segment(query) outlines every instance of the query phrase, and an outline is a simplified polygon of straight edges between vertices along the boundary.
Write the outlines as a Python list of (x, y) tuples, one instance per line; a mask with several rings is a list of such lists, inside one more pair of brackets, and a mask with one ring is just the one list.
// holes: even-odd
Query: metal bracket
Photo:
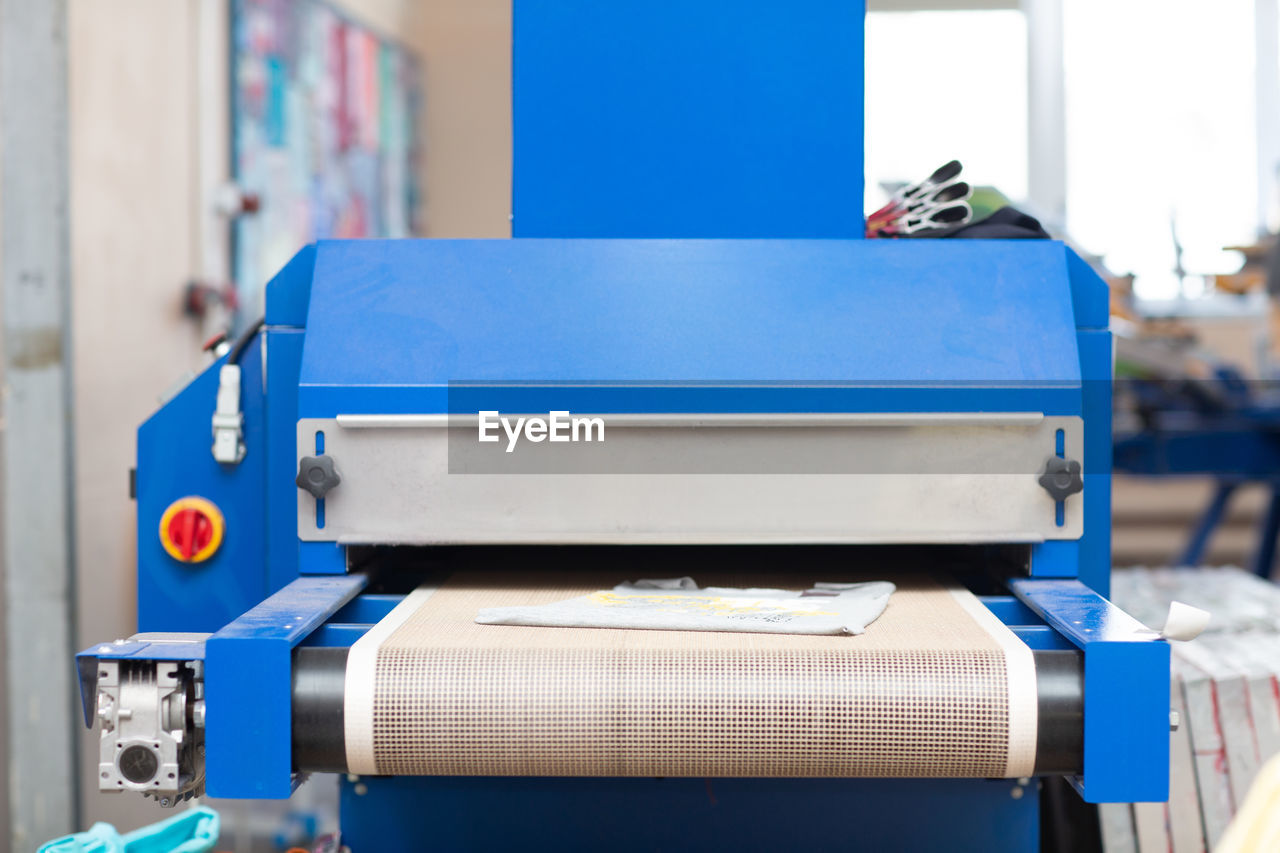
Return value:
[(1008, 584), (1017, 598), (1046, 624), (1084, 652), (1084, 775), (1075, 782), (1086, 802), (1163, 802), (1168, 796), (1170, 680), (1170, 649), (1158, 632), (1149, 629), (1076, 579), (1014, 578)]
[(177, 661), (98, 659), (96, 668), (96, 716), (100, 723), (98, 788), (104, 792), (128, 790), (143, 793), (168, 808), (204, 792), (204, 703), (203, 662), (199, 660)]
[(298, 780), (292, 769), (291, 677), (293, 649), (365, 588), (367, 577), (357, 574), (334, 577), (302, 577), (289, 584), (211, 636), (205, 644), (206, 683), (211, 713), (207, 734), (209, 795), (217, 797), (238, 798), (289, 798)]

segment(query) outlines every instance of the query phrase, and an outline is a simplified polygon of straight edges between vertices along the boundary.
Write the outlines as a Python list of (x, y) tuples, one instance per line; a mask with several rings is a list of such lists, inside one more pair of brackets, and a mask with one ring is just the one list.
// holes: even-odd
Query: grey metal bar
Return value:
[(8, 787), (8, 838), (13, 850), (28, 850), (71, 830), (78, 821), (72, 655), (73, 571), (71, 496), (71, 446), (67, 130), (67, 0), (0, 0), (0, 288), (3, 292), (3, 345), (6, 371), (0, 439), (3, 496), (0, 520), (3, 541)]

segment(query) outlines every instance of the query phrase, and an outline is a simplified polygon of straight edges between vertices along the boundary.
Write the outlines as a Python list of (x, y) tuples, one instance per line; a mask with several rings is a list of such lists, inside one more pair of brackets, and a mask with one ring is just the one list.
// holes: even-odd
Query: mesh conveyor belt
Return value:
[[(295, 652), (292, 698), (294, 769), (301, 772), (347, 772), (344, 729), (345, 673), (349, 649), (345, 647), (307, 647), (299, 647)], [(1072, 775), (1081, 773), (1083, 765), (1083, 655), (1078, 651), (1054, 650), (1035, 650), (1034, 654), (1038, 695), (1036, 762), (1036, 775)]]
[[(344, 769), (364, 773), (431, 775), (773, 776), (1015, 776), (1075, 769), (1079, 758), (1079, 662), (1073, 653), (1044, 654), (1039, 660), (968, 592), (925, 578), (895, 579), (900, 586), (884, 615), (859, 638), (483, 626), (471, 621), (480, 607), (559, 600), (611, 585), (620, 578), (574, 576), (560, 583), (512, 573), (457, 574), (437, 588), (420, 589), (352, 649), (344, 671), (333, 655), (316, 655), (295, 680), (295, 749), (300, 769)], [(341, 739), (334, 737), (334, 694), (339, 680), (344, 694)], [(751, 584), (797, 586), (793, 578), (751, 578)], [(1047, 709), (1053, 720), (1036, 720)]]

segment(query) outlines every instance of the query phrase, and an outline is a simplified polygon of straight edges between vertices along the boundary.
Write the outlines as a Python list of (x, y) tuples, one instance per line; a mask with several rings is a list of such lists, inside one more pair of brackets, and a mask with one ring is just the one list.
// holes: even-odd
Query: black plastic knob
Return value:
[(1045, 469), (1038, 479), (1039, 484), (1046, 490), (1055, 501), (1062, 501), (1072, 495), (1082, 491), (1083, 483), (1080, 462), (1055, 456), (1047, 460)]
[(318, 500), (323, 499), (327, 493), (341, 483), (341, 478), (335, 469), (332, 458), (326, 455), (321, 455), (316, 457), (308, 456), (301, 458), (299, 466), (299, 472), (295, 481), (298, 487), (306, 491)]

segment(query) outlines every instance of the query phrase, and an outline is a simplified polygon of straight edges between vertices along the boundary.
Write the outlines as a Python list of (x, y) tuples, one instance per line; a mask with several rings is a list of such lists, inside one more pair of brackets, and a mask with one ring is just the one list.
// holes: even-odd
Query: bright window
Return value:
[[(1183, 266), (1191, 276), (1237, 270), (1241, 261), (1236, 254), (1222, 251), (1222, 246), (1251, 242), (1256, 236), (1257, 197), (1255, 147), (1253, 0), (1173, 0), (1155, 5), (1148, 0), (1072, 0), (1063, 4), (1067, 110), (1067, 186), (1068, 230), (1085, 249), (1102, 255), (1112, 271), (1136, 273), (1136, 293), (1147, 298), (1169, 298), (1178, 293), (1171, 219), (1184, 249)], [(1188, 295), (1197, 295), (1199, 283), (1188, 288)]]
[(1027, 190), (1027, 118), (1026, 25), (1022, 13), (1012, 10), (871, 13), (866, 18), (866, 210), (874, 210), (886, 199), (880, 183), (918, 180), (952, 158), (964, 163), (966, 178), (975, 185), (993, 185), (1012, 199), (1023, 199)]

